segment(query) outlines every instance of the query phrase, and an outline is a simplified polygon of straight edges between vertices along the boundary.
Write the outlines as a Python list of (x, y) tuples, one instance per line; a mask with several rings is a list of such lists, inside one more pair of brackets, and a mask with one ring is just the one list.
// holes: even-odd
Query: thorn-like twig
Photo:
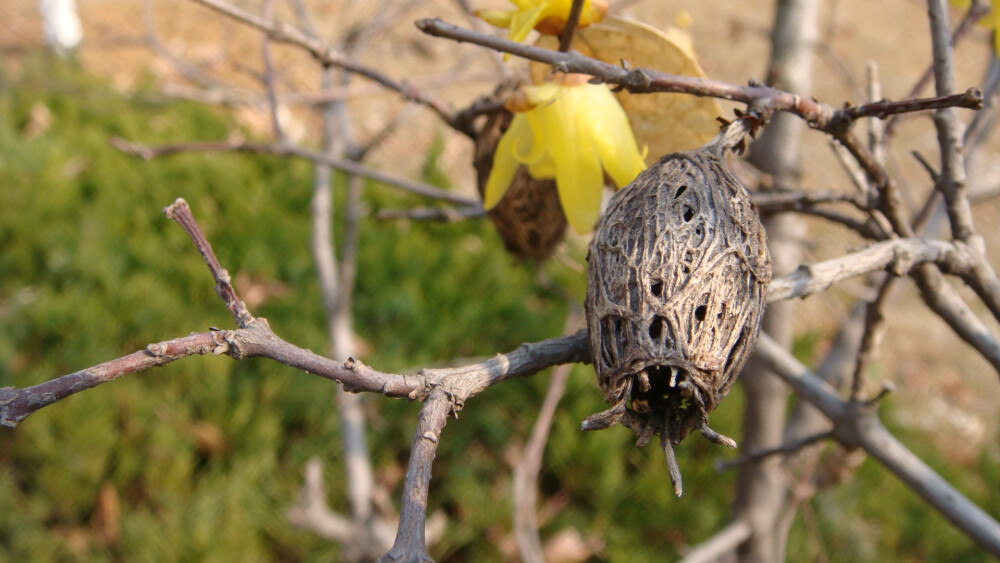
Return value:
[(186, 201), (182, 198), (178, 198), (174, 203), (164, 209), (166, 217), (178, 223), (189, 236), (211, 271), (216, 284), (216, 292), (226, 305), (239, 327), (245, 329), (250, 327), (255, 320), (248, 310), (244, 302), (240, 299), (232, 285), (229, 273), (221, 266), (210, 245), (194, 218)]
[(467, 206), (482, 206), (479, 200), (443, 190), (425, 183), (397, 177), (366, 167), (356, 162), (319, 152), (288, 144), (276, 144), (249, 142), (211, 141), (166, 145), (151, 147), (117, 137), (111, 137), (110, 142), (113, 146), (122, 152), (148, 160), (155, 158), (190, 152), (238, 152), (297, 157), (317, 163), (326, 164), (348, 173), (371, 179), (416, 195)]
[(565, 26), (561, 34), (558, 49), (561, 52), (568, 52), (573, 42), (574, 35), (578, 27), (580, 18), (585, 0), (573, 0), (566, 22)]

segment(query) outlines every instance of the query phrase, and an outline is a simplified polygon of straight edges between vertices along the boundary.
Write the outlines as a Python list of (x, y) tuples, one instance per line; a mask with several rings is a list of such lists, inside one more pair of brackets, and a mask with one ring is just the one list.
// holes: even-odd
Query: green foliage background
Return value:
[[(109, 135), (157, 143), (223, 138), (236, 127), (226, 112), (188, 103), (164, 102), (146, 90), (127, 97), (69, 67), (34, 60), (15, 73), (0, 74), (0, 386), (27, 386), (213, 325), (232, 326), (214, 292), (208, 272), (183, 232), (159, 212), (177, 197), (186, 197), (229, 272), (287, 287), (254, 309), (287, 339), (322, 353), (327, 339), (308, 243), (311, 166), (303, 162), (231, 154), (185, 155), (146, 163), (124, 156), (108, 146)], [(332, 384), (267, 361), (196, 357), (102, 386), (40, 411), (15, 430), (0, 430), (0, 561), (110, 560), (199, 561), (336, 560), (339, 548), (289, 525), (283, 513), (296, 497), (305, 461), (316, 454), (324, 461), (331, 505), (343, 509), (345, 488)], [(408, 370), (454, 358), (482, 356), (561, 333), (568, 308), (560, 292), (540, 287), (533, 267), (513, 263), (485, 221), (447, 225), (364, 222), (356, 296), (356, 326), (371, 352), (361, 359), (384, 370)], [(694, 436), (678, 449), (685, 482), (685, 498), (673, 499), (657, 448), (636, 449), (625, 429), (583, 434), (578, 421), (604, 406), (589, 365), (575, 367), (545, 454), (541, 485), (543, 502), (559, 508), (543, 522), (543, 539), (569, 526), (607, 542), (601, 557), (611, 561), (652, 561), (678, 557), (682, 548), (704, 539), (724, 525), (736, 476), (714, 471), (714, 460), (731, 455)], [(511, 453), (525, 442), (547, 386), (546, 374), (497, 386), (470, 401), (460, 418), (445, 429), (432, 481), (431, 508), (449, 515), (448, 533), (431, 551), (441, 561), (500, 561), (511, 529)], [(880, 467), (868, 461), (855, 479), (812, 500), (793, 528), (788, 557), (794, 561), (824, 553), (830, 560), (982, 560), (986, 556)], [(398, 498), (418, 405), (370, 396), (371, 440), (375, 470)], [(972, 467), (957, 467), (937, 458), (924, 442), (903, 432), (913, 448), (993, 515), (1000, 513), (1000, 463), (984, 456)], [(120, 536), (110, 539), (100, 532), (99, 490), (112, 489), (119, 500)], [(737, 390), (712, 417), (719, 431), (737, 437), (742, 398)], [(582, 301), (584, 276), (555, 261), (543, 267), (547, 276)], [(421, 203), (371, 184), (364, 197), (374, 208)], [(53, 116), (51, 127), (33, 136), (32, 112), (43, 105)], [(431, 147), (424, 170), (427, 180), (446, 184)], [(801, 353), (808, 355), (815, 338), (808, 338)]]

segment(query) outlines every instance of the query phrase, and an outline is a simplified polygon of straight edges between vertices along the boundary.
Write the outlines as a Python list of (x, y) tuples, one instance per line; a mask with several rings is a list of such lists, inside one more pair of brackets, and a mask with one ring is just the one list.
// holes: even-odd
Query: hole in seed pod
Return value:
[(659, 341), (663, 333), (663, 328), (665, 321), (664, 317), (656, 316), (651, 323), (648, 330), (650, 338), (654, 341)]
[(651, 292), (654, 296), (659, 297), (662, 295), (663, 283), (659, 281), (652, 283), (650, 288)]
[(704, 321), (706, 315), (707, 309), (705, 305), (701, 305), (696, 308), (694, 313), (695, 317), (698, 321)]
[(683, 208), (683, 213), (682, 215), (684, 222), (690, 222), (693, 218), (695, 214), (694, 209), (689, 206), (685, 205)]
[(539, 234), (535, 230), (530, 230), (527, 234), (528, 243), (530, 247), (535, 248), (539, 247), (541, 243), (541, 238)]
[(686, 185), (681, 185), (677, 190), (675, 194), (675, 199), (679, 198), (682, 194), (686, 191), (687, 187)]

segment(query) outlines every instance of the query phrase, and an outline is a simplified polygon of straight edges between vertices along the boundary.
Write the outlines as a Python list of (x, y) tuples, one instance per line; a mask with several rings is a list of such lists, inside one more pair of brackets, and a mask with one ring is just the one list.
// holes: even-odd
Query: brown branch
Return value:
[[(189, 212), (178, 212), (185, 207), (174, 203), (174, 215), (198, 247), (216, 280), (218, 292), (242, 328), (238, 330), (202, 333), (164, 343), (152, 344), (145, 350), (35, 386), (21, 389), (0, 388), (0, 425), (12, 427), (36, 410), (76, 393), (124, 375), (166, 363), (193, 354), (225, 354), (235, 359), (265, 357), (302, 371), (342, 383), (348, 391), (377, 393), (389, 397), (425, 400), (435, 388), (446, 391), (458, 410), (471, 397), (491, 386), (515, 377), (532, 375), (552, 365), (590, 361), (590, 351), (585, 329), (570, 335), (522, 345), (515, 350), (480, 362), (454, 368), (424, 369), (414, 376), (380, 372), (352, 358), (342, 363), (319, 355), (283, 340), (270, 329), (266, 319), (252, 317), (228, 281), (228, 274), (219, 264)], [(903, 275), (917, 264), (935, 262), (957, 272), (970, 268), (974, 257), (962, 243), (913, 239), (896, 239), (875, 244), (859, 252), (809, 266), (804, 265), (791, 274), (774, 279), (769, 288), (769, 302), (803, 296), (825, 290), (834, 283), (851, 277), (890, 268), (894, 274)], [(1000, 347), (987, 331), (984, 337), (998, 353), (985, 356), (1000, 370)]]
[[(275, 138), (280, 142), (285, 142), (285, 133), (282, 126), (279, 114), (279, 106), (277, 97), (276, 78), (271, 49), (271, 41), (267, 34), (264, 34), (261, 47), (261, 53), (264, 66), (264, 73), (262, 78), (264, 85)], [(273, 22), (273, 0), (264, 0), (262, 11), (264, 20)]]
[[(913, 276), (926, 304), (939, 316), (964, 340), (972, 346), (1000, 372), (1000, 344), (957, 293), (945, 280), (940, 269), (928, 264), (923, 264), (914, 269)], [(909, 219), (905, 216), (897, 185), (871, 153), (851, 132), (840, 129), (831, 133), (850, 153), (857, 161), (879, 192), (879, 207), (898, 236), (913, 237), (914, 231)], [(979, 256), (973, 261), (977, 267), (965, 271), (963, 277), (986, 303), (995, 316), (1000, 315), (1000, 283), (992, 273), (992, 269), (985, 261), (981, 239), (972, 239), (972, 247)]]
[[(968, 198), (966, 197), (964, 164), (962, 154), (962, 135), (956, 111), (949, 108), (942, 108), (935, 113), (934, 120), (941, 152), (941, 170), (935, 186), (944, 196), (954, 238), (968, 242), (975, 235)], [(945, 96), (953, 92), (955, 87), (953, 55), (950, 43), (948, 7), (944, 0), (928, 0), (928, 11), (930, 23), (933, 52), (933, 63), (936, 93), (940, 96)], [(980, 240), (978, 248), (983, 248)]]
[(322, 41), (295, 27), (283, 22), (272, 22), (220, 0), (193, 0), (196, 2), (213, 9), (226, 16), (267, 33), (272, 40), (292, 45), (303, 49), (325, 66), (335, 66), (362, 76), (378, 83), (389, 89), (397, 92), (407, 99), (426, 106), (436, 113), (447, 123), (451, 122), (453, 111), (445, 102), (431, 97), (413, 86), (389, 77), (375, 69), (360, 63), (332, 48)]
[(796, 453), (805, 448), (816, 443), (833, 437), (833, 431), (824, 431), (789, 442), (776, 447), (763, 450), (749, 452), (733, 460), (716, 463), (716, 470), (720, 472), (748, 463), (758, 462), (772, 456), (779, 455), (786, 456)]
[(900, 278), (885, 276), (880, 283), (876, 297), (865, 306), (864, 332), (856, 358), (850, 393), (851, 400), (860, 400), (865, 380), (869, 366), (874, 357), (881, 342), (884, 331), (884, 310), (891, 295)]
[[(964, 241), (985, 256), (985, 243), (974, 229), (970, 202), (967, 194), (965, 166), (963, 152), (963, 133), (955, 109), (945, 108), (937, 111), (934, 116), (941, 156), (941, 168), (934, 187), (943, 194), (953, 238)], [(935, 88), (939, 96), (954, 91), (954, 69), (953, 54), (948, 35), (948, 5), (942, 0), (928, 0), (934, 61)], [(1000, 321), (1000, 281), (987, 261), (983, 259), (965, 280), (983, 301), (996, 319)]]
[(564, 363), (591, 362), (586, 332), (523, 345), (508, 354), (499, 354), (488, 360), (454, 368), (422, 370), (418, 375), (403, 375), (379, 372), (349, 357), (343, 364), (284, 341), (272, 331), (265, 318), (256, 318), (248, 328), (230, 331), (223, 330), (197, 334), (163, 343), (152, 344), (142, 351), (31, 387), (18, 389), (8, 387), (0, 389), (0, 425), (12, 427), (32, 413), (61, 399), (119, 377), (195, 354), (225, 354), (235, 359), (265, 357), (301, 371), (342, 383), (349, 392), (372, 392), (390, 397), (424, 401), (434, 389), (440, 388), (449, 392), (458, 409), (470, 397), (491, 386), (515, 377), (532, 375), (545, 368)]
[[(339, 543), (343, 546), (343, 556), (345, 560), (360, 560), (366, 557), (371, 558), (371, 553), (384, 553), (392, 545), (395, 529), (382, 519), (374, 518), (363, 524), (337, 513), (330, 509), (326, 502), (326, 492), (323, 483), (322, 466), (318, 458), (313, 457), (306, 465), (304, 473), (304, 482), (298, 502), (287, 510), (288, 520), (295, 526), (312, 532), (327, 540)], [(443, 515), (436, 514), (431, 520), (439, 519)]]
[(211, 247), (192, 214), (188, 205), (184, 199), (178, 198), (174, 203), (163, 210), (166, 217), (178, 223), (190, 237), (209, 268), (215, 281), (216, 293), (224, 302), (240, 328), (245, 329), (250, 328), (256, 320), (250, 313), (245, 304), (237, 295), (231, 283), (230, 275), (220, 264)]
[(225, 339), (225, 330), (198, 333), (168, 341), (149, 344), (144, 350), (36, 385), (18, 389), (7, 387), (0, 388), (0, 426), (14, 428), (25, 418), (37, 410), (77, 393), (129, 374), (166, 364), (191, 355), (219, 354), (228, 352), (228, 345)]
[(337, 157), (293, 145), (234, 141), (212, 141), (185, 143), (152, 147), (112, 136), (109, 142), (117, 149), (127, 154), (149, 160), (160, 157), (190, 152), (236, 152), (297, 157), (317, 163), (326, 164), (348, 173), (368, 178), (416, 195), (468, 206), (482, 206), (479, 200), (455, 194), (425, 183), (396, 177), (366, 167), (350, 160)]
[(514, 377), (531, 375), (553, 365), (590, 361), (589, 346), (585, 330), (563, 337), (522, 345), (515, 351), (472, 364), (453, 368), (425, 369), (415, 376), (379, 372), (350, 357), (343, 364), (284, 341), (271, 330), (266, 319), (253, 317), (230, 283), (228, 273), (222, 268), (184, 200), (178, 199), (165, 213), (183, 227), (204, 259), (216, 281), (217, 292), (241, 328), (233, 331), (216, 330), (149, 346), (145, 350), (28, 388), (17, 389), (8, 387), (0, 389), (0, 425), (12, 427), (32, 413), (61, 399), (119, 377), (195, 354), (225, 354), (235, 359), (266, 357), (302, 371), (339, 382), (350, 392), (371, 392), (391, 397), (424, 400), (435, 390), (446, 392), (454, 410), (459, 410), (467, 399), (493, 385)]
[(551, 374), (548, 391), (540, 409), (528, 443), (524, 447), (521, 458), (514, 468), (513, 482), (514, 488), (514, 532), (521, 559), (526, 563), (540, 563), (545, 561), (538, 530), (537, 507), (538, 488), (537, 481), (542, 462), (542, 458), (558, 403), (562, 396), (571, 369), (570, 365), (565, 364), (555, 368)]
[(786, 192), (771, 191), (751, 193), (751, 199), (760, 212), (798, 211), (808, 207), (826, 203), (848, 203), (859, 210), (868, 211), (867, 203), (860, 194), (831, 191), (796, 191)]
[(934, 103), (969, 104), (975, 103), (962, 96), (950, 98), (946, 101), (890, 102), (888, 106), (877, 104), (865, 109), (847, 107), (839, 110), (813, 100), (753, 82), (745, 87), (710, 79), (670, 74), (650, 69), (627, 69), (587, 57), (575, 51), (562, 52), (539, 48), (459, 27), (437, 18), (426, 18), (416, 21), (416, 27), (430, 35), (479, 45), (539, 62), (546, 63), (563, 72), (589, 74), (607, 83), (615, 84), (632, 93), (674, 92), (723, 99), (744, 103), (766, 115), (772, 111), (788, 112), (799, 116), (815, 128), (830, 132), (836, 127), (842, 129), (853, 121), (850, 113), (921, 111), (935, 108)]
[(863, 118), (874, 117), (880, 119), (885, 119), (891, 115), (943, 109), (948, 108), (962, 108), (976, 110), (983, 109), (983, 94), (978, 88), (970, 88), (961, 94), (951, 94), (928, 98), (893, 101), (886, 99), (853, 107), (847, 107), (838, 112), (833, 121), (844, 120), (851, 122)]
[(804, 99), (793, 94), (757, 84), (745, 87), (703, 78), (676, 75), (640, 68), (630, 70), (581, 55), (576, 51), (561, 52), (544, 49), (473, 31), (453, 25), (436, 18), (429, 18), (416, 21), (417, 28), (430, 35), (479, 45), (528, 59), (549, 64), (561, 72), (589, 74), (605, 82), (616, 84), (633, 93), (674, 92), (725, 99), (746, 103), (758, 108), (793, 112), (805, 118), (825, 123), (833, 114), (832, 108), (811, 100)]
[(585, 0), (573, 0), (567, 19), (565, 26), (560, 36), (558, 51), (563, 52), (569, 51), (573, 41), (574, 35), (577, 29)]
[[(985, 0), (973, 0), (967, 12), (951, 36), (950, 45), (954, 46), (973, 29), (976, 28), (974, 24), (989, 12), (990, 8), (989, 2)], [(934, 65), (932, 62), (926, 69), (917, 82), (910, 91), (909, 95), (912, 97), (919, 94), (934, 76)], [(884, 134), (887, 137), (892, 135), (899, 123), (899, 119), (902, 115), (896, 115), (887, 123)]]
[(412, 443), (408, 467), (404, 483), (403, 499), (398, 529), (393, 548), (379, 561), (426, 562), (432, 561), (426, 550), (425, 531), (425, 523), (432, 464), (442, 431), (447, 422), (447, 418), (453, 411), (455, 404), (445, 391), (439, 389), (431, 393), (421, 410)]

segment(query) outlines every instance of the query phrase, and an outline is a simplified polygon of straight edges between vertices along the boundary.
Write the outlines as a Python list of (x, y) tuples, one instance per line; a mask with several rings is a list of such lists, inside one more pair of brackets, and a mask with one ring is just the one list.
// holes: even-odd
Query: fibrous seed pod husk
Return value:
[[(486, 213), (496, 228), (508, 252), (521, 259), (532, 258), (540, 261), (548, 258), (564, 238), (568, 224), (562, 210), (556, 185), (554, 180), (537, 180), (531, 177), (525, 167), (520, 166), (511, 185), (498, 204)], [(484, 196), (486, 184), (493, 166), (494, 154), (500, 138), (510, 125), (514, 114), (505, 109), (490, 116), (476, 135), (474, 163), (477, 173), (477, 180), (480, 197)]]
[(593, 362), (605, 399), (612, 407), (585, 420), (584, 430), (605, 428), (619, 421), (636, 432), (641, 446), (657, 433), (665, 452), (675, 492), (681, 495), (681, 479), (672, 448), (696, 428), (715, 443), (736, 447), (735, 442), (708, 428), (708, 415), (727, 394), (756, 344), (771, 270), (764, 230), (747, 191), (727, 169), (726, 155), (749, 126), (738, 121), (708, 144), (696, 150), (665, 155), (612, 198), (589, 247), (586, 309)]

